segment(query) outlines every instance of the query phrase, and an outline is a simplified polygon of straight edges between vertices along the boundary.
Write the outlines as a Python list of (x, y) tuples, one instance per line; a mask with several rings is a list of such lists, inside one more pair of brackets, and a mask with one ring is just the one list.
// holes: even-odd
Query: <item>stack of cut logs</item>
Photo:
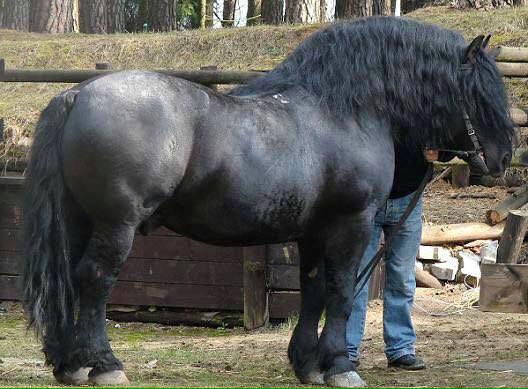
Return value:
[(469, 223), (434, 225), (424, 225), (420, 250), (417, 257), (416, 276), (418, 286), (434, 287), (438, 288), (442, 286), (438, 280), (464, 282), (471, 286), (480, 286), (480, 297), (479, 306), (481, 310), (500, 312), (528, 312), (528, 264), (519, 264), (521, 257), (521, 249), (528, 227), (528, 186), (526, 184), (486, 213), (487, 223)]

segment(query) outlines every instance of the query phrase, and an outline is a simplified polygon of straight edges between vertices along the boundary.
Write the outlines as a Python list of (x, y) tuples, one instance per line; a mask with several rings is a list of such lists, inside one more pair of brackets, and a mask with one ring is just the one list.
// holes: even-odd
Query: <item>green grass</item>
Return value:
[[(94, 35), (72, 34), (56, 35), (25, 33), (0, 30), (0, 57), (6, 60), (7, 68), (63, 68), (70, 69), (93, 68), (96, 62), (110, 62), (115, 69), (198, 69), (202, 66), (213, 64), (224, 70), (254, 70), (269, 69), (279, 64), (293, 48), (321, 25), (293, 26), (287, 25), (278, 27), (262, 26), (244, 28), (177, 32), (157, 34), (151, 33), (139, 34)], [(414, 11), (408, 17), (440, 25), (460, 32), (469, 39), (480, 34), (493, 33), (492, 44), (528, 46), (528, 7), (489, 11), (460, 11), (445, 7), (433, 7)], [(68, 85), (38, 84), (0, 84), (0, 116), (6, 119), (6, 140), (0, 147), (0, 159), (24, 157), (26, 149), (19, 146), (30, 137), (39, 114), (51, 97)], [(513, 105), (528, 105), (528, 86), (525, 80), (507, 81)]]

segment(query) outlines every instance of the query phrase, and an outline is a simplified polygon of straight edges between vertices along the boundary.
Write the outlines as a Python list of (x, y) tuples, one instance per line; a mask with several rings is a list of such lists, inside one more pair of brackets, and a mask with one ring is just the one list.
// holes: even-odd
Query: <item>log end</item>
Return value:
[(494, 225), (498, 224), (501, 220), (500, 214), (497, 211), (493, 210), (488, 210), (486, 213), (486, 217), (489, 224)]

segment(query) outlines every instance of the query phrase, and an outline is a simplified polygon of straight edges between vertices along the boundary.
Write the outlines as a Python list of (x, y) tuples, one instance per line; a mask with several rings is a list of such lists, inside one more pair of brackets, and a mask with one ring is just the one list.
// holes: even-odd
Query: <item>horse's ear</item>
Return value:
[(491, 38), (491, 35), (487, 35), (482, 44), (482, 50), (483, 50), (490, 56), (495, 60), (500, 52), (500, 48), (498, 47), (488, 47), (489, 42)]
[(479, 51), (482, 47), (483, 42), (485, 38), (484, 35), (480, 35), (474, 39), (469, 45), (466, 50), (463, 63), (466, 64), (474, 64), (476, 60), (476, 57)]
[(491, 34), (490, 34), (486, 36), (482, 44), (482, 47), (481, 45), (482, 50), (486, 50), (488, 46), (488, 44), (491, 38)]

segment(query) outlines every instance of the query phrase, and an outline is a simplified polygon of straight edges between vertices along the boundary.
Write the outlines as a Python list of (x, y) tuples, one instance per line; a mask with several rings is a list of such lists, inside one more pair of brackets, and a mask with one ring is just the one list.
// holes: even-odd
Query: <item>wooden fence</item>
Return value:
[[(298, 310), (300, 300), (299, 287), (299, 256), (295, 243), (249, 247), (217, 247), (193, 241), (162, 228), (147, 237), (136, 236), (133, 248), (111, 296), (110, 303), (127, 306), (148, 306), (177, 308), (183, 310), (244, 312), (244, 323), (247, 328), (257, 328), (270, 319), (284, 319)], [(0, 178), (0, 300), (20, 300), (20, 277), (22, 265), (19, 249), (21, 214), (21, 202), (24, 180), (22, 175), (12, 175)], [(114, 70), (38, 70), (33, 69), (15, 70), (6, 69), (5, 62), (0, 59), (0, 82), (46, 82), (77, 83)], [(222, 84), (240, 84), (259, 76), (263, 72), (221, 72), (214, 70), (188, 71), (167, 71), (160, 72), (207, 85)], [(499, 62), (499, 69), (505, 77), (528, 77), (528, 49), (499, 48), (498, 61), (508, 60), (512, 63)], [(383, 280), (383, 270), (380, 266), (375, 272), (371, 281), (370, 298), (380, 297)], [(512, 116), (518, 126), (528, 126), (528, 114), (526, 110), (512, 109)], [(189, 312), (183, 311), (178, 315), (171, 311), (172, 322), (189, 316)], [(23, 162), (13, 168), (20, 170), (26, 168)], [(127, 317), (138, 318), (138, 314)]]

